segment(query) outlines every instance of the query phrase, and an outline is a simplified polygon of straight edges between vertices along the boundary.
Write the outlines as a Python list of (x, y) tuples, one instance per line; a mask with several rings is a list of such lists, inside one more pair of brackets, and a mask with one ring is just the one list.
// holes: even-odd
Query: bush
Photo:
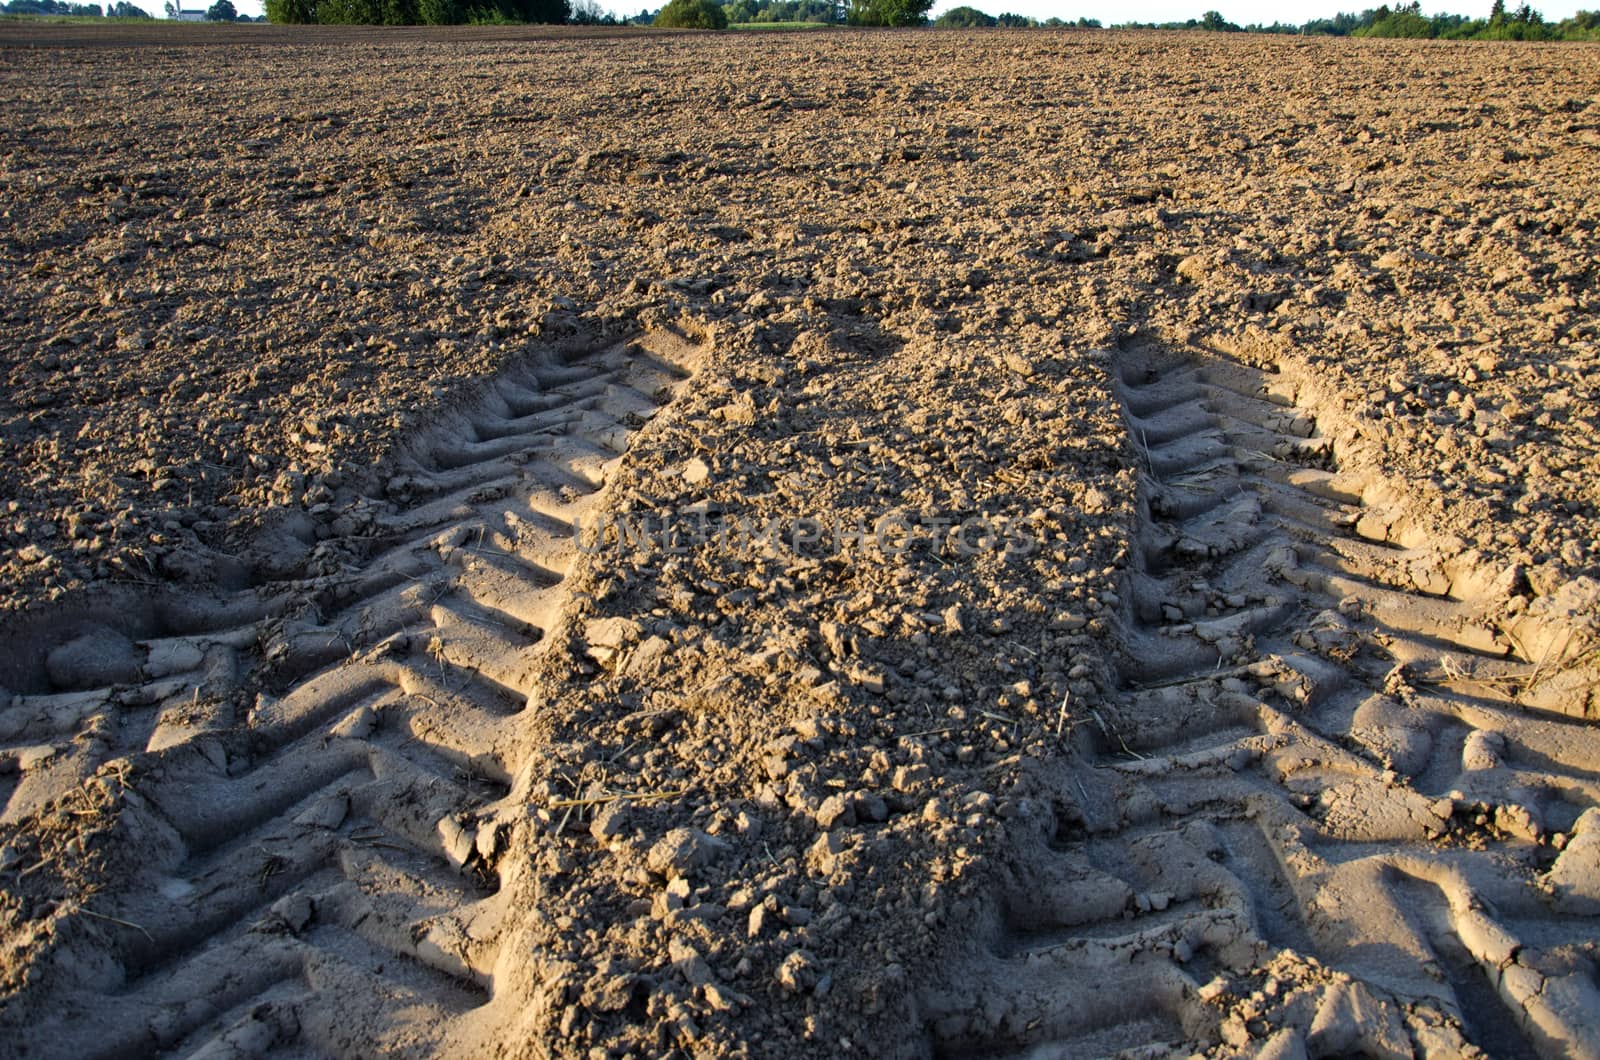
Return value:
[(727, 28), (727, 18), (722, 8), (709, 0), (671, 0), (654, 18), (653, 25), (660, 27), (690, 29), (723, 30)]
[(935, 20), (934, 25), (939, 28), (982, 28), (993, 27), (998, 23), (996, 19), (977, 9), (969, 6), (960, 6), (945, 12)]

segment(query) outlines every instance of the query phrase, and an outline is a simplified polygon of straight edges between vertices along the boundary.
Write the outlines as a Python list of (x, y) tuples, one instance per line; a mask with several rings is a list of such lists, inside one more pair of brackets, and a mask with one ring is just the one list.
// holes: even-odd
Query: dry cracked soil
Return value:
[(1589, 45), (1480, 45), (1125, 33), (847, 33), (698, 36), (510, 30), (398, 31), (0, 25), (0, 544), (0, 1052), (7, 1056), (1600, 1057), (1600, 284), (1600, 55)]

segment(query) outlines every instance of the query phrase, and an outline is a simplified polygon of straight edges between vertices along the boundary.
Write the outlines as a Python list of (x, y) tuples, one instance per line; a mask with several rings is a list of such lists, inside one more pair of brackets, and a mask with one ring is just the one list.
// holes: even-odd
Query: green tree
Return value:
[(654, 16), (653, 25), (668, 28), (715, 30), (725, 30), (728, 24), (727, 18), (722, 8), (709, 0), (671, 0)]
[(383, 12), (380, 0), (318, 0), (315, 20), (326, 25), (383, 25)]
[(207, 21), (226, 22), (237, 21), (237, 12), (231, 0), (216, 0), (206, 12), (205, 17)]
[(1352, 35), (1361, 37), (1384, 38), (1428, 39), (1437, 35), (1436, 28), (1430, 20), (1421, 16), (1412, 10), (1401, 9), (1387, 15), (1369, 27), (1356, 30)]
[(919, 26), (925, 24), (927, 13), (932, 8), (933, 0), (850, 0), (849, 24), (863, 26)]
[(1600, 39), (1600, 12), (1579, 10), (1570, 18), (1564, 20), (1555, 27), (1554, 34), (1558, 39), (1569, 40), (1593, 40)]
[(277, 24), (312, 24), (317, 22), (317, 0), (264, 0), (265, 11), (268, 21)]
[(528, 23), (551, 24), (563, 24), (567, 22), (571, 13), (569, 0), (497, 0), (492, 7), (508, 20)]
[(419, 21), (428, 25), (449, 25), (460, 24), (466, 20), (466, 11), (463, 5), (456, 0), (417, 0)]
[(998, 23), (996, 19), (977, 9), (969, 6), (960, 6), (945, 12), (935, 20), (934, 25), (939, 28), (982, 28), (993, 27)]

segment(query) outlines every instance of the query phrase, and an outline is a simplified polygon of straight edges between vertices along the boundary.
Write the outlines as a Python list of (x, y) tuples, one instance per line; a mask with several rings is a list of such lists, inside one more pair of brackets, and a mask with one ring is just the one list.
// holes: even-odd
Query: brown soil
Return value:
[(1600, 1036), (1600, 514), (1595, 301), (1600, 133), (1593, 49), (1082, 33), (693, 36), (543, 32), (5, 27), (0, 229), (5, 647), (0, 649), (0, 1025), (18, 1054), (971, 1055), (1594, 1055)]

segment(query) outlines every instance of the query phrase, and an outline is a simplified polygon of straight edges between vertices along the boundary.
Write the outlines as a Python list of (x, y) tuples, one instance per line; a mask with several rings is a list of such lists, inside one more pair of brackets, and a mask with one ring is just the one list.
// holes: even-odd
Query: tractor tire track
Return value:
[[(10, 748), (38, 747), (37, 759), (86, 775), (104, 762), (125, 763), (134, 781), (120, 813), (143, 864), (75, 914), (105, 942), (98, 959), (70, 952), (13, 1011), (31, 1010), (30, 1056), (110, 1057), (172, 1052), (225, 1056), (288, 1050), (317, 1056), (432, 1053), (489, 1001), (501, 938), (511, 927), (496, 866), (514, 814), (498, 812), (517, 773), (538, 651), (563, 621), (564, 581), (577, 559), (574, 527), (605, 501), (603, 490), (633, 438), (695, 371), (704, 349), (681, 336), (659, 331), (566, 361), (537, 361), (499, 376), (475, 405), (460, 410), (417, 444), (389, 489), (407, 502), (377, 518), (366, 562), (316, 581), (310, 595), (287, 588), (223, 607), (220, 627), (134, 640), (102, 623), (60, 635), (31, 680), (45, 691), (15, 697), (3, 716)], [(250, 708), (189, 717), (173, 703), (226, 698), (247, 685), (261, 689)], [(31, 813), (29, 760), (24, 753), (7, 821)], [(119, 725), (118, 713), (143, 712), (134, 726)]]
[[(1539, 693), (1540, 659), (1521, 653), (1515, 627), (1481, 594), (1494, 579), (1434, 550), (1413, 522), (1362, 502), (1396, 492), (1339, 468), (1314, 409), (1299, 407), (1294, 380), (1227, 362), (1188, 360), (1146, 346), (1122, 352), (1115, 382), (1142, 472), (1134, 555), (1119, 627), (1121, 692), (1082, 729), (1081, 804), (1058, 813), (1057, 841), (1019, 869), (970, 994), (938, 998), (926, 1007), (936, 1056), (1157, 1054), (1210, 1047), (1232, 1056), (1252, 1040), (1275, 1056), (1356, 1052), (1377, 1056), (1484, 1049), (1496, 1055), (1600, 1057), (1599, 888), (1583, 874), (1600, 867), (1600, 733)], [(1244, 1000), (1271, 974), (1277, 1001)]]

